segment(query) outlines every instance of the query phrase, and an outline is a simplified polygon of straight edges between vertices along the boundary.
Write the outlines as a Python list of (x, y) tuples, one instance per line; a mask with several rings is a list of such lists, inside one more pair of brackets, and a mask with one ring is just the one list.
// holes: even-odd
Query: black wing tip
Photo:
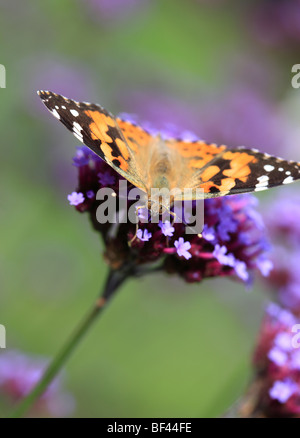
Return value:
[[(43, 100), (49, 99), (51, 97), (59, 97), (59, 95), (53, 92), (46, 90), (38, 90), (37, 93), (39, 97)], [(63, 97), (62, 95), (61, 97)]]

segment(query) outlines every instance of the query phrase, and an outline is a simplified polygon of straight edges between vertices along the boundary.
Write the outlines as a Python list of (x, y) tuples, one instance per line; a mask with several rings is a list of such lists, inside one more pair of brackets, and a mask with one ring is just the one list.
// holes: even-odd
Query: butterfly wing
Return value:
[[(300, 178), (300, 163), (285, 160), (266, 154), (260, 152), (254, 149), (239, 148), (233, 149), (229, 149), (225, 146), (217, 146), (214, 144), (208, 144), (202, 141), (194, 142), (189, 142), (170, 140), (166, 142), (168, 147), (179, 153), (182, 157), (182, 164), (181, 175), (178, 181), (178, 187), (182, 190), (186, 188), (194, 189), (199, 188), (204, 191), (204, 197), (206, 198), (257, 191), (260, 191), (283, 184), (288, 184)], [(194, 200), (195, 193), (191, 196)]]
[[(75, 101), (48, 91), (39, 91), (38, 93), (48, 110), (70, 130), (75, 137), (91, 149), (120, 174), (137, 187), (146, 192), (146, 188), (137, 165), (135, 154), (137, 146), (134, 141), (130, 141), (131, 135), (130, 127), (120, 119), (116, 119), (114, 116), (99, 105)], [(143, 134), (142, 128), (140, 134), (143, 139), (137, 136), (136, 141), (146, 143), (150, 140), (149, 134)], [(126, 139), (123, 133), (123, 129), (128, 138)], [(121, 128), (118, 124), (122, 122)]]

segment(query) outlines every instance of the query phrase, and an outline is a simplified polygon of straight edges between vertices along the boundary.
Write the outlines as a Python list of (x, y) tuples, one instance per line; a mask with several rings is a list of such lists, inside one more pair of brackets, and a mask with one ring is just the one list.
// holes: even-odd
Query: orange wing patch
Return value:
[(204, 193), (219, 193), (220, 197), (220, 193), (225, 194), (227, 194), (231, 189), (235, 187), (236, 183), (234, 178), (224, 178), (219, 185), (213, 182), (214, 181), (209, 181), (205, 183), (200, 185), (200, 186), (204, 191)]
[(142, 128), (129, 122), (123, 120), (118, 117), (116, 120), (128, 145), (133, 152), (138, 153), (140, 147), (144, 147), (148, 145), (152, 138), (152, 136)]
[(87, 110), (85, 113), (92, 121), (89, 126), (92, 140), (101, 140), (100, 147), (107, 161), (112, 163), (126, 172), (128, 169), (128, 160), (130, 155), (126, 144), (119, 134), (118, 127), (114, 119), (110, 116), (98, 111)]
[(191, 143), (183, 141), (167, 141), (168, 145), (172, 148), (178, 151), (182, 157), (186, 158), (190, 158), (189, 163), (189, 168), (201, 169), (212, 160), (217, 155), (223, 152), (227, 148), (222, 145), (218, 147), (217, 145), (213, 144), (208, 144), (202, 141), (194, 142)]
[(223, 175), (237, 179), (242, 180), (240, 181), (247, 182), (247, 177), (251, 174), (251, 170), (249, 166), (250, 163), (256, 163), (257, 159), (252, 155), (247, 154), (249, 153), (243, 152), (234, 152), (228, 151), (223, 154), (222, 158), (226, 160), (230, 160), (230, 165), (231, 169), (227, 169), (223, 171)]

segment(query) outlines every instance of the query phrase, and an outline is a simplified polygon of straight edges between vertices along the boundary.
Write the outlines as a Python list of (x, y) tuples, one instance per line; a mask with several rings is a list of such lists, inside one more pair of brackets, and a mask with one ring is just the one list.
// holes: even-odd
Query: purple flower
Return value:
[(172, 237), (175, 231), (175, 228), (173, 227), (169, 221), (165, 221), (164, 223), (160, 222), (159, 225), (163, 234), (168, 237)]
[(294, 350), (291, 356), (291, 358), (290, 365), (293, 370), (295, 370), (300, 371), (300, 350), (296, 350), (295, 352)]
[(98, 173), (98, 179), (101, 185), (105, 187), (108, 186), (112, 186), (115, 184), (116, 180), (115, 176), (109, 171), (111, 170), (109, 170), (102, 172)]
[(189, 242), (185, 242), (183, 238), (181, 237), (173, 243), (177, 251), (177, 253), (180, 257), (184, 257), (187, 260), (191, 258), (192, 256), (188, 251), (191, 247), (191, 243)]
[(235, 259), (233, 255), (231, 254), (227, 254), (227, 247), (225, 246), (220, 246), (218, 243), (215, 247), (213, 254), (214, 256), (219, 262), (220, 263), (227, 266), (234, 267), (235, 265)]
[(257, 266), (261, 273), (264, 277), (268, 277), (273, 268), (273, 264), (272, 261), (263, 256), (257, 259)]
[(279, 348), (275, 347), (273, 348), (272, 348), (268, 354), (268, 358), (277, 365), (279, 366), (283, 366), (287, 361), (288, 357), (286, 353)]
[(91, 153), (90, 149), (85, 146), (81, 146), (83, 147), (78, 147), (77, 150), (76, 154), (73, 158), (73, 165), (77, 167), (85, 166), (85, 165), (89, 164), (89, 160), (91, 155)]
[(266, 282), (281, 304), (291, 310), (296, 314), (300, 314), (300, 273), (299, 269), (300, 259), (300, 197), (294, 189), (289, 190), (281, 193), (273, 202), (268, 204), (266, 208), (265, 220), (268, 225), (269, 234), (274, 244), (272, 254), (271, 252), (272, 265), (269, 270), (270, 274)]
[(242, 261), (236, 260), (234, 266), (235, 271), (238, 277), (242, 279), (245, 282), (247, 282), (249, 278), (249, 273), (247, 272), (247, 268), (246, 263)]
[(296, 392), (298, 387), (297, 386), (292, 380), (288, 379), (287, 379), (283, 381), (275, 381), (272, 387), (269, 392), (271, 398), (280, 402), (281, 403), (286, 403), (289, 398)]
[(94, 198), (95, 194), (93, 190), (88, 190), (86, 194), (87, 198), (91, 199)]
[(153, 234), (146, 229), (143, 230), (139, 229), (137, 231), (137, 235), (138, 239), (139, 239), (144, 242), (149, 241), (151, 239), (152, 235)]
[(253, 411), (265, 417), (294, 417), (299, 418), (300, 412), (299, 398), (300, 394), (300, 350), (293, 346), (293, 341), (294, 333), (293, 328), (295, 324), (299, 324), (299, 320), (290, 312), (276, 304), (272, 303), (267, 309), (261, 326), (253, 361), (257, 378), (254, 381), (256, 403), (253, 407)]
[[(8, 400), (14, 403), (18, 401), (29, 393), (38, 382), (45, 370), (47, 363), (46, 359), (32, 357), (18, 351), (5, 351), (0, 354), (0, 394)], [(34, 414), (45, 414), (57, 417), (62, 417), (69, 416), (72, 412), (75, 406), (73, 397), (69, 393), (62, 391), (61, 387), (62, 383), (61, 378), (56, 378), (50, 385), (38, 401), (33, 408)]]
[(210, 242), (212, 242), (216, 240), (216, 236), (215, 231), (212, 227), (208, 228), (206, 224), (204, 224), (204, 229), (203, 227), (202, 235), (204, 239)]
[(283, 351), (290, 352), (292, 349), (292, 337), (290, 333), (284, 332), (280, 332), (274, 339), (274, 343), (279, 349)]
[(78, 206), (78, 205), (83, 203), (85, 199), (83, 194), (80, 192), (75, 192), (75, 191), (70, 194), (69, 194), (67, 198), (68, 198), (69, 204), (73, 206)]
[(225, 216), (224, 217), (221, 224), (217, 228), (219, 236), (221, 240), (226, 241), (230, 240), (230, 233), (234, 233), (236, 231), (237, 227), (238, 226), (236, 221), (234, 220), (233, 219), (229, 211), (229, 214)]

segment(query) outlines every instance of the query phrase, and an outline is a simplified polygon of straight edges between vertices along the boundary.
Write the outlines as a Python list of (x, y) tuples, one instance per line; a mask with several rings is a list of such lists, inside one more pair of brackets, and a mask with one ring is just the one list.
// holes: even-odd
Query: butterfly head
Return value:
[(170, 195), (169, 190), (166, 194), (160, 190), (156, 194), (155, 192), (148, 196), (147, 207), (153, 216), (156, 216), (161, 215), (166, 212), (170, 212), (170, 209), (173, 204), (174, 200), (172, 196), (170, 198)]

